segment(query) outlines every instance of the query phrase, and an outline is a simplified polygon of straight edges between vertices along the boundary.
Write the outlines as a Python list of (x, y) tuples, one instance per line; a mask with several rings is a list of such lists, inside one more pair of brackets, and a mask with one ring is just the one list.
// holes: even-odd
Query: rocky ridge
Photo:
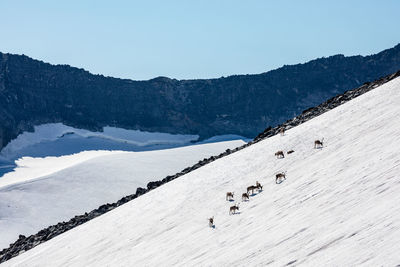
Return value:
[(313, 60), (303, 64), (291, 65), (260, 74), (248, 75), (236, 75), (214, 79), (180, 80), (161, 77), (145, 81), (138, 81), (93, 75), (87, 71), (65, 65), (53, 65), (24, 56), (0, 53), (0, 149), (24, 131), (33, 131), (33, 126), (46, 123), (61, 123), (78, 128), (100, 131), (106, 126), (145, 131), (200, 135), (200, 140), (217, 135), (234, 134), (252, 138), (264, 129), (266, 125), (274, 126), (301, 113), (305, 109), (316, 105), (327, 99), (343, 92), (349, 88), (356, 88), (366, 81), (370, 81), (397, 71), (400, 67), (400, 44), (394, 47), (370, 56), (349, 56), (337, 55)]
[(247, 147), (264, 139), (278, 134), (281, 128), (289, 129), (301, 124), (330, 110), (391, 80), (400, 76), (400, 71), (379, 79), (373, 82), (364, 83), (361, 87), (347, 91), (330, 99), (315, 107), (303, 111), (300, 115), (295, 117), (276, 127), (269, 127), (261, 133), (252, 141), (244, 145), (231, 150), (229, 149), (219, 155), (204, 159), (192, 166), (184, 169), (180, 172), (174, 175), (168, 176), (159, 181), (149, 182), (146, 188), (137, 188), (136, 193), (131, 195), (125, 196), (115, 203), (107, 203), (88, 213), (76, 216), (67, 222), (61, 222), (55, 225), (50, 226), (40, 231), (36, 234), (27, 237), (20, 235), (18, 240), (0, 252), (0, 263), (8, 260), (52, 238), (69, 230), (132, 200), (168, 182), (199, 168), (220, 158), (231, 154)]

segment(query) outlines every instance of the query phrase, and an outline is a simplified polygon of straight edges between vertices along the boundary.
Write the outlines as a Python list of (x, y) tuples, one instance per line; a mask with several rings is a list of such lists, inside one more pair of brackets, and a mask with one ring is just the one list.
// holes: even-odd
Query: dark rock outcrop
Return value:
[(366, 81), (370, 81), (397, 71), (400, 67), (400, 44), (392, 48), (371, 56), (358, 56), (346, 57), (339, 55), (313, 60), (307, 63), (288, 66), (257, 75), (237, 75), (215, 79), (179, 80), (160, 77), (146, 81), (136, 81), (93, 75), (84, 70), (64, 65), (52, 65), (23, 56), (0, 53), (0, 149), (23, 131), (32, 131), (34, 125), (45, 123), (60, 122), (68, 125), (91, 130), (100, 130), (105, 126), (113, 126), (130, 129), (188, 134), (198, 134), (203, 138), (221, 134), (237, 134), (252, 138), (268, 125), (276, 125), (298, 114), (304, 109), (317, 105), (328, 98), (360, 85)]
[(102, 205), (98, 208), (88, 213), (76, 216), (67, 222), (62, 222), (42, 230), (35, 234), (28, 237), (20, 235), (18, 240), (12, 244), (7, 248), (0, 251), (0, 263), (18, 255), (50, 239), (75, 227), (86, 222), (134, 199), (168, 182), (199, 168), (218, 159), (238, 151), (274, 135), (278, 134), (282, 127), (289, 129), (320, 115), (327, 111), (332, 109), (393, 79), (400, 76), (400, 71), (396, 72), (371, 83), (366, 83), (359, 88), (347, 91), (342, 94), (332, 98), (317, 106), (303, 111), (300, 115), (274, 128), (269, 127), (262, 132), (252, 141), (242, 146), (232, 149), (228, 149), (224, 152), (216, 156), (212, 156), (199, 161), (197, 164), (186, 168), (180, 172), (174, 175), (166, 177), (160, 181), (150, 182), (147, 184), (147, 188), (137, 188), (136, 193), (131, 195), (125, 196), (115, 203), (109, 203)]

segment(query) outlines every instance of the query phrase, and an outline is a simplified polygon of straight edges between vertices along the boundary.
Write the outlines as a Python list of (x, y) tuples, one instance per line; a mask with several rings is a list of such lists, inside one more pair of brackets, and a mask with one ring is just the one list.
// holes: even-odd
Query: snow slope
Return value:
[(76, 154), (68, 155), (57, 157), (46, 157), (42, 158), (40, 157), (36, 158), (32, 157), (24, 157), (20, 158), (15, 161), (15, 168), (11, 171), (3, 175), (0, 179), (0, 188), (14, 184), (36, 179), (41, 177), (46, 176), (81, 163), (88, 160), (99, 157), (109, 155), (119, 154), (124, 151), (101, 151), (84, 151)]
[(19, 234), (28, 235), (33, 234), (46, 227), (71, 218), (76, 215), (90, 211), (107, 202), (115, 202), (124, 196), (134, 193), (137, 187), (146, 187), (148, 182), (162, 179), (168, 175), (174, 174), (206, 157), (218, 154), (229, 148), (234, 148), (245, 143), (240, 140), (189, 146), (180, 148), (142, 152), (104, 151), (88, 151), (68, 156), (39, 158), (23, 158), (17, 161), (19, 167), (13, 172), (8, 173), (0, 179), (0, 249), (17, 240)]
[[(308, 266), (394, 266), (400, 263), (400, 154), (398, 149), (400, 145), (400, 77), (339, 107), (286, 132), (285, 136), (274, 136), (209, 164), (158, 188), (128, 203), (48, 241), (6, 262), (1, 266), (233, 266), (281, 266), (290, 264)], [(254, 184), (256, 179), (264, 185), (263, 191), (251, 197), (250, 202), (240, 202), (240, 214), (228, 215), (229, 206), (234, 203), (225, 201), (225, 192), (236, 191), (236, 201), (248, 185)], [(287, 179), (277, 186), (273, 176), (279, 171), (287, 171)], [(280, 149), (296, 151), (282, 159), (276, 159), (273, 154)], [(324, 149), (313, 149), (313, 140), (324, 137), (325, 143)], [(215, 216), (215, 229), (208, 227), (209, 216)]]

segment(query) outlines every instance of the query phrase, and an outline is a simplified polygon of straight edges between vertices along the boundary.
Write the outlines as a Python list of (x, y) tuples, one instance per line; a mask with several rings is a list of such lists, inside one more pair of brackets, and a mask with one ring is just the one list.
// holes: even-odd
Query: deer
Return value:
[(227, 192), (226, 195), (226, 200), (229, 201), (232, 199), (233, 199), (234, 195), (234, 192)]
[(279, 129), (281, 130), (279, 131), (281, 136), (283, 136), (285, 132), (285, 128), (283, 127)]
[(237, 204), (235, 205), (230, 207), (229, 214), (229, 215), (234, 214), (235, 214), (238, 209), (239, 211), (239, 204)]
[(256, 186), (259, 191), (260, 192), (263, 188), (263, 187), (257, 180), (256, 182)]
[(248, 193), (243, 193), (242, 196), (242, 201), (246, 201), (246, 199), (249, 200), (249, 196)]
[(208, 219), (209, 221), (209, 227), (213, 227), (214, 225), (214, 216)]
[(323, 142), (324, 138), (321, 139), (323, 140), (315, 140), (314, 143), (314, 149), (323, 147)]
[(257, 186), (252, 185), (248, 187), (247, 188), (247, 193), (248, 195), (251, 190), (251, 194), (254, 194), (254, 190), (257, 189)]
[(296, 152), (294, 150), (291, 150), (287, 151), (287, 154), (290, 154)]
[(280, 173), (276, 174), (276, 184), (278, 184), (278, 180), (280, 180), (280, 182), (282, 178), (285, 179), (286, 179), (285, 174), (283, 171), (282, 173)]
[(284, 158), (284, 152), (282, 151), (277, 151), (275, 154), (276, 157), (279, 158)]

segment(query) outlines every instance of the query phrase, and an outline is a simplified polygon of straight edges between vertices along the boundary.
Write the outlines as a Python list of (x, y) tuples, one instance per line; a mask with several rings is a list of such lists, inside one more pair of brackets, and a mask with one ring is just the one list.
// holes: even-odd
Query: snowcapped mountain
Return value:
[[(400, 262), (400, 171), (400, 107), (400, 77), (338, 107), (287, 131), (284, 136), (276, 135), (206, 165), (149, 192), (107, 213), (50, 240), (6, 262), (1, 266), (219, 266), (266, 266), (300, 265), (309, 266), (394, 266)], [(263, 190), (252, 195), (249, 201), (241, 201), (241, 195), (249, 185), (254, 185), (257, 180), (263, 185)], [(275, 175), (280, 172), (286, 172), (286, 179), (279, 184), (275, 183)], [(234, 202), (224, 200), (227, 191), (235, 191)], [(229, 215), (229, 207), (240, 202), (237, 214)], [(314, 140), (323, 138), (324, 146), (318, 149), (314, 149)], [(277, 159), (274, 155), (279, 149), (285, 152), (285, 158)], [(215, 229), (208, 226), (208, 218), (214, 216)]]

